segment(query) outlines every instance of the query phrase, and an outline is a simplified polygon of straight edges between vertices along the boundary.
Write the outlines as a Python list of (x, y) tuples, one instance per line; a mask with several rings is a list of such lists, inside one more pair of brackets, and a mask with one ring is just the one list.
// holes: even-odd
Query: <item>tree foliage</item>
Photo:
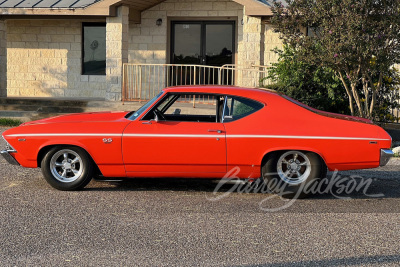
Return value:
[[(400, 96), (399, 92), (400, 80), (400, 76), (398, 71), (396, 68), (392, 68), (387, 72), (385, 73), (382, 79), (382, 85), (381, 89), (377, 95), (377, 108), (375, 108), (372, 116), (381, 122), (398, 122), (400, 117), (397, 117), (397, 114), (393, 114), (393, 111), (400, 109)], [(378, 77), (373, 77), (375, 84), (377, 81)]]
[(342, 83), (334, 74), (332, 69), (316, 66), (300, 60), (294, 48), (288, 45), (284, 45), (283, 50), (273, 49), (279, 56), (278, 62), (272, 64), (267, 79), (271, 80), (274, 84), (267, 87), (277, 90), (314, 108), (326, 111), (347, 114), (350, 112), (347, 104), (347, 98)]
[[(294, 47), (300, 59), (310, 64), (332, 69), (343, 85), (348, 96), (349, 106), (352, 115), (357, 115), (372, 119), (378, 95), (383, 88), (383, 79), (393, 65), (400, 62), (400, 0), (287, 0), (288, 5), (284, 6), (279, 2), (274, 2), (272, 23), (277, 31), (281, 33), (284, 43), (289, 44)], [(362, 91), (358, 90), (361, 85)]]

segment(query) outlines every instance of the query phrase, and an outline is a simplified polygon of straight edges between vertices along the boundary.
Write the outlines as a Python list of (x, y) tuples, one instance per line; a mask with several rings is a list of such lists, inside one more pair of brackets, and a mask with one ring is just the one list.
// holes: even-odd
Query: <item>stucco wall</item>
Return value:
[(7, 79), (6, 75), (7, 67), (7, 62), (6, 51), (7, 53), (6, 46), (6, 22), (2, 21), (0, 21), (0, 97), (8, 96), (7, 95)]
[[(260, 44), (261, 22), (260, 18), (248, 17), (244, 15), (244, 6), (228, 0), (213, 1), (205, 0), (169, 0), (142, 13), (142, 17), (141, 24), (135, 24), (131, 23), (129, 31), (130, 36), (129, 45), (129, 63), (136, 63), (161, 64), (169, 63), (167, 52), (168, 44), (170, 41), (168, 37), (168, 18), (180, 18), (190, 20), (190, 18), (195, 18), (214, 19), (220, 17), (227, 18), (228, 16), (232, 20), (237, 20), (237, 28), (238, 32), (236, 48), (238, 53), (236, 56), (236, 64), (248, 66), (254, 64), (259, 64), (260, 56)], [(164, 21), (160, 27), (156, 25), (156, 20), (160, 18)], [(243, 18), (244, 25), (241, 24)]]
[(81, 75), (81, 26), (82, 21), (76, 20), (7, 20), (7, 86), (8, 96), (60, 97), (99, 97), (104, 98), (106, 94), (106, 76), (93, 76)]

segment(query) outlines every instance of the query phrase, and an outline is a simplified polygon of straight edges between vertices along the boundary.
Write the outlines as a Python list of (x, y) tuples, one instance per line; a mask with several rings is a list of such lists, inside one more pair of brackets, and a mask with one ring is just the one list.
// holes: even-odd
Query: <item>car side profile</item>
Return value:
[(288, 185), (292, 193), (296, 193), (304, 184), (326, 175), (326, 170), (346, 170), (370, 168), (386, 165), (392, 155), (391, 138), (382, 128), (365, 119), (319, 111), (271, 90), (242, 88), (226, 86), (185, 86), (166, 88), (137, 111), (129, 112), (103, 112), (66, 115), (25, 123), (18, 127), (7, 130), (2, 134), (8, 145), (1, 153), (8, 162), (28, 168), (40, 168), (49, 185), (61, 190), (78, 190), (87, 185), (93, 176), (99, 175), (110, 178), (167, 177), (198, 178), (223, 178), (232, 168), (237, 168), (236, 177), (243, 179), (262, 179), (267, 182), (275, 178)]

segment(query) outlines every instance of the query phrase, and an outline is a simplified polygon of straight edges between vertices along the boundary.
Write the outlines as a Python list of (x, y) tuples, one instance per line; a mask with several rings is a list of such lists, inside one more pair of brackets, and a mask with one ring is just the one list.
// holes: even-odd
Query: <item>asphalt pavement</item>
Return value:
[[(270, 194), (255, 192), (246, 193), (246, 187), (235, 185), (224, 185), (215, 193), (216, 184), (207, 180), (181, 179), (135, 179), (119, 182), (104, 182), (92, 181), (85, 190), (74, 192), (64, 192), (53, 189), (44, 180), (39, 169), (27, 169), (9, 165), (1, 157), (0, 165), (0, 266), (245, 266), (400, 266), (400, 159), (392, 159), (388, 166), (375, 169), (334, 173), (330, 171), (329, 176), (334, 182), (321, 192), (307, 199), (288, 201)], [(0, 148), (5, 146), (1, 139)]]

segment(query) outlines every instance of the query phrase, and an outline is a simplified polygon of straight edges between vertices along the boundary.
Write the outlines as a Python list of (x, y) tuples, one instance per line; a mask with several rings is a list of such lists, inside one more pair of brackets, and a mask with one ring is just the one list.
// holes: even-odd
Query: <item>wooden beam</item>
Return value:
[(134, 23), (139, 24), (141, 23), (141, 11), (131, 8), (129, 10), (129, 21)]
[(267, 5), (260, 2), (261, 1), (253, 0), (232, 0), (235, 2), (244, 6), (245, 8), (245, 15), (250, 16), (271, 16), (272, 14), (271, 8)]

